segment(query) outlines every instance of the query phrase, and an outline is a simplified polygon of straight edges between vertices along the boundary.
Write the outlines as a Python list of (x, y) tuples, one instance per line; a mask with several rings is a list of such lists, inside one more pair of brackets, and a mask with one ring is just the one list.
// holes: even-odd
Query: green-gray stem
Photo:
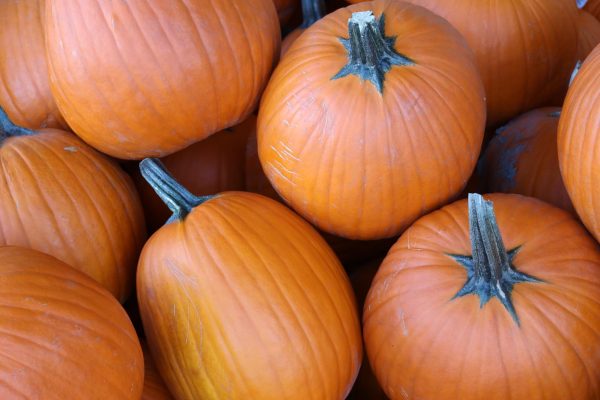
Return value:
[(7, 114), (1, 106), (0, 109), (0, 144), (9, 137), (23, 136), (28, 135), (32, 135), (36, 133), (32, 130), (17, 126), (10, 120)]
[(166, 222), (169, 223), (175, 220), (182, 220), (197, 206), (214, 197), (215, 196), (196, 196), (190, 192), (178, 182), (175, 179), (168, 171), (162, 162), (156, 158), (147, 158), (140, 162), (140, 168), (141, 174), (162, 200), (173, 213), (172, 217)]
[(322, 18), (325, 13), (325, 5), (323, 0), (302, 0), (301, 5), (302, 5), (303, 19), (303, 23), (301, 24), (301, 28), (306, 29), (311, 26), (317, 21)]

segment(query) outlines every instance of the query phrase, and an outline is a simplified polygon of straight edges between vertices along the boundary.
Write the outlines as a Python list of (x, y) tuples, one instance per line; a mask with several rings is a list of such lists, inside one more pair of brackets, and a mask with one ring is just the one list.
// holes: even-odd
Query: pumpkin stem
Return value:
[(322, 18), (325, 12), (325, 5), (323, 0), (302, 0), (301, 5), (302, 5), (303, 21), (300, 28), (306, 29), (313, 25), (314, 23)]
[(10, 120), (7, 114), (1, 106), (0, 109), (0, 143), (9, 137), (23, 136), (28, 135), (32, 135), (36, 133), (32, 130), (17, 126)]
[(354, 12), (348, 22), (349, 39), (340, 39), (342, 43), (348, 52), (348, 64), (341, 69), (332, 79), (338, 79), (351, 74), (355, 75), (374, 84), (380, 93), (382, 93), (386, 74), (394, 65), (401, 66), (413, 66), (414, 62), (405, 56), (398, 53), (394, 48), (396, 37), (385, 37), (385, 18), (383, 14), (377, 21), (372, 11)]
[(516, 270), (512, 264), (513, 259), (519, 251), (519, 247), (507, 252), (502, 239), (497, 223), (492, 202), (485, 200), (480, 194), (469, 194), (468, 199), (469, 225), (469, 231), (472, 250), (472, 256), (451, 255), (467, 269), (468, 279), (464, 286), (453, 298), (457, 298), (474, 293), (480, 297), (480, 306), (482, 307), (493, 297), (497, 297), (518, 325), (520, 324), (516, 311), (512, 302), (511, 295), (514, 285), (523, 282), (542, 282), (538, 279)]
[(168, 171), (162, 162), (156, 158), (148, 158), (140, 161), (140, 170), (142, 175), (158, 195), (173, 213), (167, 224), (176, 220), (182, 220), (197, 206), (214, 197), (215, 196), (195, 196), (179, 183), (175, 179)]

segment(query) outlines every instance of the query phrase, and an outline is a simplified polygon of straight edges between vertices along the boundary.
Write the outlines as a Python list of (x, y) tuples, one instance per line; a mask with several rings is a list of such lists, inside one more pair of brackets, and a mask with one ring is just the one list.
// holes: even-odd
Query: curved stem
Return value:
[(302, 0), (301, 5), (302, 5), (303, 21), (300, 28), (306, 29), (311, 26), (317, 21), (322, 18), (325, 13), (325, 5), (323, 0)]
[(182, 220), (197, 206), (214, 197), (215, 196), (195, 196), (179, 183), (175, 179), (168, 171), (162, 162), (156, 158), (148, 158), (140, 161), (140, 172), (145, 179), (169, 208), (173, 212), (173, 216), (166, 222), (168, 223), (177, 219)]
[(11, 137), (22, 136), (35, 134), (35, 131), (15, 125), (9, 118), (7, 114), (1, 106), (0, 109), (0, 145), (6, 138)]

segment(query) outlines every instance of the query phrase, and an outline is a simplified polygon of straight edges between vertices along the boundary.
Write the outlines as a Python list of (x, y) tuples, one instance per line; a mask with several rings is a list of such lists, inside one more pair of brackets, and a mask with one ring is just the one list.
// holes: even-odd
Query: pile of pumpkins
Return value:
[(600, 125), (600, 0), (523, 0), (490, 2), (459, 0), (181, 0), (1, 0), (0, 9), (0, 399), (164, 400), (243, 399), (600, 400), (600, 245)]

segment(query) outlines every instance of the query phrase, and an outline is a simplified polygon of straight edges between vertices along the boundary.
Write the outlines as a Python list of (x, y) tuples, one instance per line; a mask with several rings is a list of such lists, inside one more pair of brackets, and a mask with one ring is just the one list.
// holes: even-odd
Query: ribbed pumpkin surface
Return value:
[(600, 21), (593, 16), (589, 12), (581, 11), (578, 20), (578, 30), (579, 34), (578, 47), (578, 60), (583, 62), (592, 51), (600, 42)]
[(0, 398), (7, 400), (24, 399), (65, 400), (69, 399), (104, 400), (137, 400), (141, 397), (144, 375), (142, 351), (134, 329), (125, 312), (111, 295), (88, 277), (50, 256), (31, 250), (14, 247), (0, 247)]
[(169, 392), (162, 378), (159, 374), (154, 363), (154, 361), (146, 345), (142, 344), (142, 347), (144, 355), (144, 385), (141, 400), (173, 400), (173, 398)]

